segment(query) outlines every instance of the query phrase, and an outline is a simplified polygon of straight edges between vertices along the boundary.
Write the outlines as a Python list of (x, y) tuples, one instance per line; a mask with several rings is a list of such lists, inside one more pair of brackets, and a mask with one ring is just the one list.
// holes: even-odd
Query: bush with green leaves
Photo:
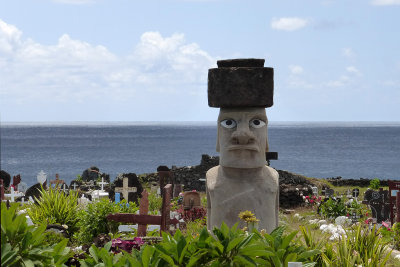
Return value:
[(392, 230), (394, 234), (394, 247), (398, 250), (400, 250), (400, 223), (398, 222), (393, 225)]
[(53, 224), (67, 225), (68, 227), (67, 231), (70, 233), (74, 233), (77, 229), (76, 225), (78, 220), (76, 215), (78, 211), (78, 203), (77, 205), (78, 193), (71, 191), (68, 196), (62, 191), (55, 188), (50, 188), (46, 191), (42, 186), (40, 193), (40, 198), (35, 198), (36, 202), (29, 205), (27, 212), (33, 223), (38, 224), (42, 223)]
[(380, 188), (380, 180), (377, 178), (375, 178), (371, 180), (370, 183), (369, 187), (372, 189), (375, 189), (376, 190)]
[(156, 214), (161, 210), (162, 206), (162, 198), (153, 190), (151, 190), (148, 195), (149, 207), (149, 214)]
[(123, 200), (121, 202), (117, 203), (112, 202), (108, 199), (103, 198), (98, 201), (88, 204), (85, 209), (79, 211), (76, 217), (79, 219), (77, 226), (80, 230), (73, 236), (80, 242), (86, 244), (92, 242), (94, 238), (100, 234), (114, 233), (118, 230), (118, 226), (122, 223), (113, 222), (109, 222), (106, 217), (110, 214), (115, 213), (135, 213), (138, 209), (137, 205), (130, 201), (128, 206), (126, 202), (127, 201)]
[(343, 201), (337, 200), (339, 201), (334, 200), (330, 198), (326, 201), (321, 203), (320, 207), (319, 205), (319, 210), (320, 214), (326, 218), (331, 219), (333, 219), (339, 216), (346, 216), (348, 212), (348, 211)]
[(46, 245), (45, 242), (46, 235), (44, 234), (46, 227), (45, 223), (37, 227), (33, 226), (28, 226), (25, 215), (16, 213), (19, 205), (14, 202), (8, 210), (4, 202), (1, 205), (1, 266), (65, 266), (64, 264), (68, 259), (70, 255), (70, 250), (66, 247), (68, 240), (65, 239), (58, 243), (51, 246)]

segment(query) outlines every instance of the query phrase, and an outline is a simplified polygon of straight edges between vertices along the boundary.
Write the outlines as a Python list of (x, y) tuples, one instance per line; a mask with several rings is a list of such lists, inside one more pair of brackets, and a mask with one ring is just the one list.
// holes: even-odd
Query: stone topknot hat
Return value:
[(273, 104), (273, 91), (274, 87), (273, 76), (273, 68), (264, 67), (265, 59), (256, 59), (251, 58), (247, 59), (235, 59), (221, 60), (217, 61), (218, 68), (209, 69), (208, 74), (208, 105), (211, 107), (229, 108), (240, 107), (271, 107)]

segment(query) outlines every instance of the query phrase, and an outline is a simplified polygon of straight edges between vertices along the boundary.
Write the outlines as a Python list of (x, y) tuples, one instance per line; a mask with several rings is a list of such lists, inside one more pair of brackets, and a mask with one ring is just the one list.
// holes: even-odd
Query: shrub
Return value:
[(121, 223), (114, 222), (110, 222), (106, 219), (107, 215), (114, 213), (135, 213), (138, 209), (135, 203), (131, 202), (127, 205), (125, 200), (123, 200), (117, 204), (106, 199), (102, 199), (91, 203), (87, 205), (86, 209), (79, 211), (78, 215), (79, 221), (77, 225), (79, 227), (79, 231), (74, 236), (78, 241), (86, 244), (92, 242), (94, 237), (98, 236), (100, 234), (106, 234), (110, 232), (114, 233), (117, 231), (118, 227)]
[(395, 223), (393, 226), (392, 231), (393, 229), (394, 235), (394, 245), (397, 250), (399, 250), (400, 248), (400, 223)]
[(78, 218), (77, 218), (76, 214), (78, 211), (78, 203), (77, 205), (78, 194), (71, 191), (69, 195), (63, 194), (65, 193), (54, 188), (54, 189), (50, 187), (48, 190), (44, 190), (42, 186), (40, 193), (40, 199), (35, 198), (37, 203), (33, 203), (29, 205), (27, 212), (33, 223), (37, 224), (42, 223), (53, 224), (68, 225), (68, 232), (72, 233), (77, 230), (76, 226)]
[(60, 266), (68, 260), (69, 256), (69, 248), (66, 248), (68, 240), (66, 239), (55, 245), (51, 246), (44, 245), (44, 241), (45, 237), (44, 232), (46, 227), (43, 223), (40, 227), (28, 226), (27, 224), (25, 215), (17, 215), (17, 208), (19, 204), (13, 203), (8, 210), (4, 202), (1, 205), (1, 266)]
[(370, 186), (368, 186), (372, 189), (375, 189), (376, 190), (380, 188), (380, 180), (377, 178), (375, 178), (370, 181)]
[(347, 211), (346, 207), (342, 201), (336, 201), (331, 198), (326, 201), (322, 203), (319, 207), (319, 212), (322, 213), (320, 214), (326, 218), (335, 218), (339, 216), (345, 216), (347, 215)]
[(154, 191), (150, 191), (148, 196), (149, 204), (149, 214), (155, 214), (159, 211), (161, 210), (162, 206), (162, 198)]

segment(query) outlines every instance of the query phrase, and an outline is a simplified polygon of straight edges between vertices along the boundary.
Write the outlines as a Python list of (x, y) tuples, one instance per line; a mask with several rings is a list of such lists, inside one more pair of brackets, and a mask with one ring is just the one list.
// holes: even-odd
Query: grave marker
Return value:
[(74, 191), (76, 191), (76, 187), (78, 184), (77, 185), (75, 181), (71, 186), (72, 186)]
[(129, 193), (133, 192), (137, 192), (137, 188), (135, 187), (129, 187), (128, 184), (128, 179), (129, 178), (125, 177), (123, 179), (123, 187), (115, 187), (115, 192), (117, 192), (122, 193), (122, 194), (124, 198), (127, 202), (128, 204), (128, 197)]
[(352, 196), (357, 199), (357, 198), (359, 195), (359, 190), (360, 189), (356, 188), (352, 190)]
[(45, 181), (46, 183), (47, 177), (46, 173), (42, 170), (38, 173), (37, 178), (38, 183), (43, 184)]
[[(175, 183), (174, 179), (174, 175), (172, 171), (166, 166), (159, 166), (157, 169), (157, 170), (159, 177), (160, 192), (162, 197), (163, 191), (162, 189), (164, 188), (165, 184), (171, 184), (172, 186), (172, 190), (174, 190)], [(172, 198), (172, 195), (171, 196)]]
[(120, 197), (120, 193), (117, 193), (116, 191), (115, 196), (115, 202), (116, 204), (120, 202), (121, 201)]
[(194, 191), (190, 191), (188, 192), (184, 192), (183, 201), (184, 210), (185, 209), (189, 209), (201, 207), (201, 200), (199, 192)]
[(102, 177), (102, 181), (97, 183), (101, 185), (101, 191), (104, 191), (104, 185), (107, 185), (109, 183), (105, 182), (104, 181), (104, 177)]
[(389, 179), (388, 184), (389, 188), (390, 216), (391, 221), (392, 225), (394, 223), (395, 211), (396, 209), (397, 217), (396, 221), (398, 222), (400, 221), (399, 211), (400, 208), (398, 204), (396, 208), (396, 201), (398, 201), (398, 197), (397, 196), (400, 191), (400, 181), (390, 181)]
[(314, 187), (316, 186), (312, 187), (311, 186), (312, 192), (312, 193), (314, 196), (318, 196), (318, 187)]
[(0, 187), (1, 193), (0, 191), (1, 195), (1, 200), (4, 200), (4, 186), (3, 179), (0, 179)]
[[(140, 201), (139, 212), (140, 215), (147, 215), (148, 213), (149, 200), (148, 199), (148, 193), (145, 189), (142, 193), (142, 197)], [(146, 236), (147, 226), (146, 224), (140, 224), (138, 225), (137, 236), (140, 236), (138, 237)]]
[(18, 187), (19, 191), (25, 193), (27, 189), (27, 184), (25, 182), (21, 182)]
[(167, 232), (171, 224), (177, 224), (180, 222), (175, 218), (170, 220), (170, 204), (172, 188), (172, 184), (167, 184), (163, 190), (163, 196), (164, 194), (162, 206), (161, 216), (153, 215), (146, 215), (123, 213), (109, 214), (107, 217), (108, 220), (119, 222), (128, 223), (147, 225), (160, 225), (160, 236), (162, 231)]
[(59, 174), (56, 174), (56, 178), (55, 180), (51, 180), (50, 182), (50, 186), (53, 185), (55, 185), (55, 188), (58, 188), (60, 184), (61, 184), (61, 185), (65, 183), (64, 180), (60, 180), (59, 178)]
[(363, 203), (369, 205), (371, 209), (373, 218), (376, 218), (377, 223), (381, 223), (382, 221), (386, 221), (390, 219), (390, 211), (389, 194), (388, 190), (383, 191), (382, 187), (381, 189), (380, 187), (379, 191), (369, 190), (367, 190), (364, 196), (364, 200)]
[(18, 191), (18, 185), (20, 184), (21, 180), (20, 174), (19, 174), (15, 176), (13, 176), (13, 184), (12, 184), (14, 188), (15, 191)]

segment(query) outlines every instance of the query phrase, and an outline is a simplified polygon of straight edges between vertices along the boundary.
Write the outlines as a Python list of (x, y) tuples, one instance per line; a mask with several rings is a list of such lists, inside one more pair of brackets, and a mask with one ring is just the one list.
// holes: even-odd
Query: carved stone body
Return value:
[(278, 196), (279, 190), (278, 184), (279, 180), (279, 174), (273, 169), (266, 166), (260, 168), (244, 169), (237, 169), (218, 166), (211, 169), (207, 172), (207, 220), (208, 229), (212, 230), (213, 226), (220, 227), (223, 221), (230, 227), (239, 221), (239, 227), (244, 227), (245, 225), (238, 217), (239, 213), (246, 210), (252, 211), (259, 220), (258, 229), (264, 229), (270, 232), (278, 226), (278, 212), (279, 200)]

